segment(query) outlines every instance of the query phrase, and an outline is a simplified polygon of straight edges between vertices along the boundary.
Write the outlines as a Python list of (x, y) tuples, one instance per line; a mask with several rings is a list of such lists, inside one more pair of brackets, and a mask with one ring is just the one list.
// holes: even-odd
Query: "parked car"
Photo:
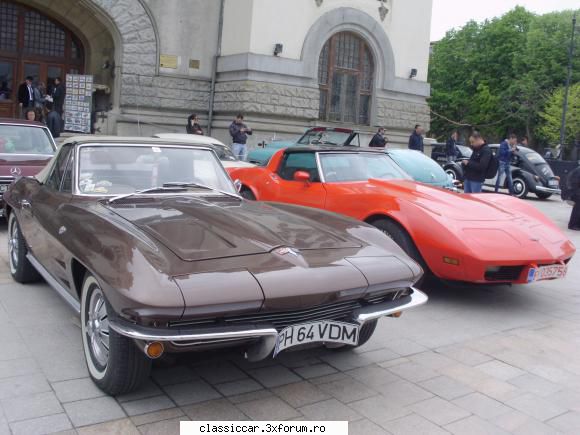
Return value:
[(406, 172), (416, 181), (428, 184), (436, 187), (440, 187), (454, 190), (456, 187), (453, 178), (448, 175), (439, 164), (419, 151), (406, 149), (390, 149), (385, 153), (390, 157)]
[(359, 133), (351, 129), (341, 128), (316, 127), (308, 129), (297, 141), (274, 141), (270, 143), (264, 144), (260, 147), (249, 152), (247, 158), (248, 162), (263, 166), (266, 165), (274, 153), (280, 149), (284, 149), (291, 146), (312, 145), (339, 146), (360, 146), (360, 140)]
[(16, 282), (30, 282), (41, 276), (80, 314), (83, 350), (91, 378), (104, 391), (114, 395), (134, 389), (148, 375), (151, 361), (163, 354), (239, 346), (250, 360), (259, 360), (289, 348), (315, 343), (347, 347), (362, 346), (372, 335), (379, 317), (393, 316), (427, 301), (427, 297), (412, 286), (421, 276), (421, 268), (385, 235), (365, 224), (338, 215), (285, 204), (262, 204), (244, 200), (238, 193), (211, 148), (157, 139), (117, 137), (76, 137), (65, 142), (49, 165), (34, 177), (19, 179), (5, 192), (10, 271)]
[(175, 133), (159, 133), (151, 136), (155, 138), (160, 138), (168, 140), (175, 140), (182, 143), (190, 143), (194, 145), (209, 146), (215, 151), (224, 168), (228, 171), (233, 168), (246, 167), (253, 167), (253, 164), (237, 159), (230, 147), (218, 140), (212, 137), (200, 135), (196, 135)]
[(43, 168), (52, 157), (56, 149), (56, 145), (50, 131), (44, 124), (32, 121), (0, 118), (0, 216), (2, 215), (3, 203), (2, 195), (13, 181), (19, 177), (34, 175)]
[[(511, 170), (513, 183), (514, 195), (519, 198), (526, 198), (529, 193), (534, 193), (539, 199), (547, 199), (554, 194), (560, 194), (559, 177), (556, 177), (548, 164), (540, 154), (529, 148), (518, 145), (518, 150), (514, 153), (511, 163)], [(460, 160), (444, 165), (444, 170), (454, 178), (463, 181), (463, 169)], [(484, 185), (495, 187), (497, 176), (493, 178), (485, 180)], [(507, 189), (507, 180), (503, 173), (499, 183), (501, 188)], [(493, 154), (497, 154), (499, 150), (499, 144), (489, 144)], [(460, 158), (468, 158), (466, 155)]]
[(575, 252), (574, 246), (555, 224), (534, 207), (521, 200), (504, 195), (465, 195), (415, 182), (382, 151), (343, 148), (325, 149), (314, 147), (292, 147), (277, 152), (267, 166), (234, 170), (231, 175), (242, 183), (241, 194), (247, 198), (268, 201), (276, 201), (318, 208), (343, 214), (376, 226), (396, 242), (428, 272), (443, 280), (477, 283), (525, 283), (537, 280), (563, 277), (567, 271), (567, 264)]
[[(431, 158), (436, 161), (443, 166), (447, 162), (446, 149), (446, 143), (433, 143), (431, 149)], [(471, 157), (472, 152), (471, 148), (460, 141), (456, 146), (458, 153), (458, 159)]]

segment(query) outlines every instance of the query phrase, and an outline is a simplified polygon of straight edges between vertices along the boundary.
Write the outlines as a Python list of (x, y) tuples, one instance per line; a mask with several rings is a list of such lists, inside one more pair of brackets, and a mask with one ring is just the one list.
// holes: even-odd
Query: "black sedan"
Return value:
[[(519, 146), (512, 158), (511, 165), (511, 169), (514, 191), (514, 195), (520, 198), (524, 198), (530, 193), (534, 193), (539, 199), (546, 199), (555, 194), (560, 194), (559, 177), (556, 177), (548, 164), (540, 154), (530, 148)], [(454, 178), (459, 180), (463, 180), (463, 170), (460, 162), (462, 159), (469, 158), (471, 154), (471, 150), (466, 147), (461, 147), (461, 156), (457, 161), (443, 164), (444, 170)], [(487, 186), (495, 187), (497, 177), (486, 180), (484, 184)], [(507, 181), (504, 174), (500, 180), (500, 188), (507, 188)], [(489, 144), (492, 151), (496, 156), (499, 149), (499, 144)]]

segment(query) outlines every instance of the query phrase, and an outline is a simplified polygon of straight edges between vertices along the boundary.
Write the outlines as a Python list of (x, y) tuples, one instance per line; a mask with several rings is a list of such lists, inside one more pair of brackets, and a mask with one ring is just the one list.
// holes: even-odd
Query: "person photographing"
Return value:
[(242, 114), (238, 114), (235, 119), (229, 127), (229, 131), (232, 138), (232, 150), (234, 155), (240, 160), (244, 160), (246, 155), (246, 148), (247, 136), (252, 134), (252, 130), (245, 125), (243, 121), (244, 117)]

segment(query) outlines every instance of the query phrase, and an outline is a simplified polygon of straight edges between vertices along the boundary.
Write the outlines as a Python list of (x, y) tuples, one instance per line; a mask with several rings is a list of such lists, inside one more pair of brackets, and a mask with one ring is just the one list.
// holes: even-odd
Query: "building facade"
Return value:
[(0, 100), (0, 116), (16, 114), (16, 88), (30, 74), (50, 88), (55, 77), (70, 73), (93, 74), (95, 83), (96, 133), (144, 136), (159, 132), (185, 132), (186, 117), (191, 113), (198, 114), (204, 130), (229, 143), (227, 128), (235, 114), (242, 112), (255, 132), (251, 145), (272, 139), (296, 137), (307, 127), (315, 125), (348, 126), (370, 134), (379, 126), (386, 127), (391, 142), (404, 143), (416, 122), (429, 128), (429, 111), (425, 100), (430, 93), (427, 77), (432, 0), (227, 0), (0, 0), (0, 81), (5, 89)]

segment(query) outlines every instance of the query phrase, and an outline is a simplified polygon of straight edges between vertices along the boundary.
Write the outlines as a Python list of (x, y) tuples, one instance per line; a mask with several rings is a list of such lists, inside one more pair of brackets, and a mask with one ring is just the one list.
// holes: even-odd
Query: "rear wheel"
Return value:
[(40, 280), (40, 276), (34, 267), (27, 258), (28, 249), (20, 228), (15, 212), (11, 212), (9, 217), (8, 226), (8, 248), (10, 271), (14, 280), (20, 283), (25, 283), (34, 282)]
[(83, 348), (87, 365), (91, 378), (100, 389), (111, 395), (126, 393), (136, 388), (150, 375), (151, 361), (135, 344), (132, 340), (117, 333), (109, 327), (109, 315), (112, 311), (99, 284), (92, 274), (87, 273), (83, 281), (81, 303), (81, 325)]
[(453, 179), (451, 180), (459, 180), (459, 176), (455, 169), (447, 168), (449, 169), (445, 169), (445, 173)]
[(243, 187), (241, 191), (240, 190), (240, 195), (244, 198), (248, 200), (252, 200), (255, 201), (256, 199), (256, 198), (252, 191), (246, 187)]
[(519, 176), (517, 176), (513, 178), (513, 191), (515, 196), (522, 199), (526, 198), (528, 194), (529, 190), (526, 182), (525, 179)]

